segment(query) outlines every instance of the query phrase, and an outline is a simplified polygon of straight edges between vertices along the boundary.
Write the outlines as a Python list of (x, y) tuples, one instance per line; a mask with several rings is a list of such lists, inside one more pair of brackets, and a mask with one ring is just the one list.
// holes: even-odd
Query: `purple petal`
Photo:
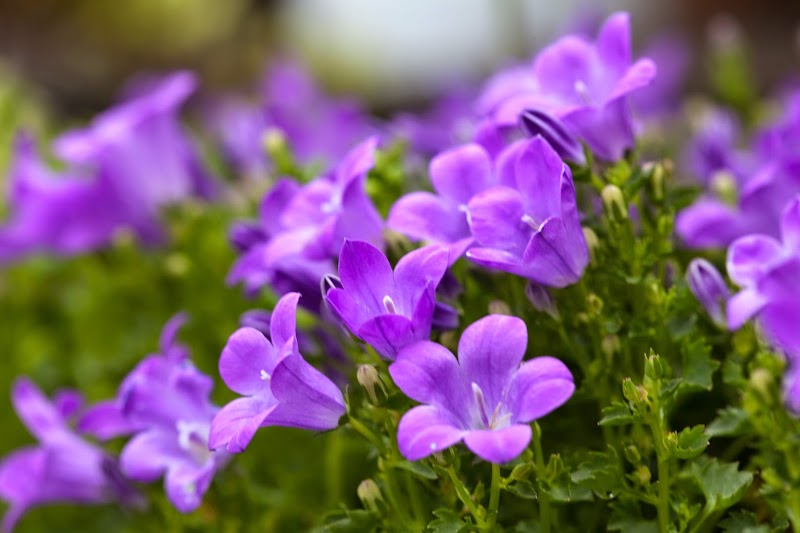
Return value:
[(373, 136), (367, 139), (352, 149), (348, 153), (336, 168), (336, 176), (339, 183), (344, 186), (352, 180), (366, 174), (375, 165), (375, 152), (379, 141), (378, 137)]
[(150, 482), (160, 477), (165, 470), (175, 463), (179, 463), (186, 460), (186, 452), (179, 446), (177, 433), (157, 429), (142, 432), (136, 435), (127, 443), (120, 456), (120, 465), (124, 474), (135, 481)]
[(526, 423), (544, 416), (564, 404), (571, 396), (575, 389), (572, 375), (568, 368), (559, 360), (548, 356), (541, 356), (525, 362), (514, 375), (509, 386), (507, 395), (508, 409), (513, 415), (512, 422), (522, 422)]
[(466, 432), (464, 436), (464, 441), (467, 447), (479, 457), (491, 463), (502, 464), (517, 458), (524, 450), (530, 442), (532, 434), (531, 426), (516, 424), (501, 429), (493, 430), (474, 430)]
[(53, 403), (57, 411), (64, 420), (70, 419), (80, 411), (84, 405), (84, 399), (81, 393), (72, 389), (64, 389), (56, 392), (53, 397)]
[(414, 325), (409, 318), (400, 315), (390, 314), (382, 314), (367, 321), (360, 326), (356, 334), (386, 359), (394, 360), (398, 351), (405, 346), (417, 340), (423, 340), (419, 332), (415, 330)]
[(300, 185), (296, 182), (289, 179), (283, 178), (278, 180), (264, 197), (259, 207), (259, 220), (262, 226), (269, 236), (274, 235), (284, 229), (280, 223), (281, 214), (283, 211), (300, 189)]
[(395, 303), (405, 316), (413, 312), (416, 316), (416, 310), (419, 299), (428, 293), (430, 297), (441, 280), (449, 264), (449, 255), (448, 248), (436, 245), (429, 245), (411, 252), (402, 257), (398, 262), (395, 269), (394, 278), (397, 296), (399, 301)]
[(373, 315), (385, 312), (383, 300), (386, 295), (394, 294), (394, 279), (392, 269), (387, 259), (379, 249), (366, 242), (346, 240), (342, 248), (339, 261), (339, 274), (343, 287), (360, 305), (369, 310), (369, 314)]
[(33, 382), (26, 378), (22, 377), (16, 380), (12, 386), (12, 403), (19, 417), (32, 434), (42, 441), (46, 441), (58, 438), (67, 431), (66, 423), (59, 413)]
[(516, 190), (502, 186), (498, 186), (487, 190), (475, 196), (469, 203), (472, 233), (478, 243), (484, 246), (505, 250), (521, 257), (529, 241), (532, 231), (531, 227), (523, 220), (525, 214), (525, 207), (522, 195)]
[(608, 99), (610, 101), (623, 97), (632, 91), (649, 85), (656, 77), (658, 69), (656, 63), (649, 59), (644, 58), (637, 61), (635, 64), (628, 68), (624, 75), (618, 80)]
[(402, 455), (410, 461), (416, 461), (447, 448), (462, 440), (464, 432), (457, 427), (456, 422), (448, 413), (432, 406), (418, 406), (405, 413), (398, 426), (397, 436), (399, 449)]
[(185, 351), (176, 352), (172, 350), (177, 342), (177, 335), (181, 328), (185, 325), (189, 318), (187, 313), (178, 313), (168, 320), (168, 321), (163, 328), (159, 340), (159, 349), (162, 354), (174, 354), (178, 353), (186, 355)]
[(588, 261), (588, 251), (583, 234), (580, 230), (569, 233), (562, 220), (558, 218), (552, 218), (544, 222), (539, 231), (534, 234), (523, 255), (523, 261), (526, 267), (525, 276), (543, 285), (551, 287), (563, 287), (578, 281)]
[(746, 232), (741, 226), (741, 220), (739, 214), (731, 207), (717, 200), (709, 198), (703, 198), (681, 211), (676, 218), (676, 231), (686, 245), (693, 248), (722, 247), (727, 245), (740, 236)]
[(470, 235), (466, 213), (453, 204), (445, 201), (429, 192), (413, 192), (400, 198), (391, 208), (386, 226), (413, 239), (447, 243), (453, 243)]
[[(292, 338), (296, 336), (296, 315), (297, 305), (300, 298), (300, 294), (295, 292), (284, 294), (277, 303), (273, 311), (270, 324), (270, 336), (273, 346), (277, 349), (283, 346)], [(276, 354), (280, 357), (281, 354)]]
[(611, 15), (605, 22), (599, 32), (597, 39), (597, 50), (601, 60), (605, 65), (608, 68), (618, 75), (629, 67), (631, 60), (631, 35), (629, 15), (621, 12)]
[(781, 244), (772, 237), (764, 235), (750, 235), (738, 239), (731, 244), (728, 250), (726, 265), (728, 274), (733, 281), (742, 287), (751, 287), (756, 285), (758, 281), (783, 254)]
[(202, 502), (202, 497), (209, 488), (215, 470), (213, 464), (202, 467), (198, 467), (189, 462), (183, 462), (169, 469), (165, 477), (165, 491), (168, 498), (178, 511), (185, 513), (195, 510)]
[(746, 322), (761, 310), (768, 302), (764, 296), (754, 289), (746, 289), (734, 295), (728, 299), (726, 309), (726, 316), (729, 330), (734, 330), (738, 329)]
[(562, 160), (549, 144), (541, 137), (534, 137), (520, 154), (516, 164), (516, 181), (519, 189), (526, 201), (526, 213), (532, 216), (539, 223), (551, 217), (561, 215), (561, 184), (565, 166)]
[(251, 395), (263, 390), (268, 387), (262, 378), (262, 371), (270, 375), (279, 358), (275, 348), (258, 330), (251, 328), (240, 328), (230, 336), (222, 352), (219, 362), (219, 369), (220, 375), (227, 386), (233, 391), (243, 395)]
[(132, 423), (120, 408), (117, 400), (108, 400), (110, 401), (101, 402), (91, 407), (81, 418), (78, 423), (78, 431), (91, 435), (101, 440), (106, 440), (120, 436), (129, 434), (139, 429), (139, 425)]
[(340, 288), (334, 288), (327, 291), (325, 297), (325, 301), (336, 318), (340, 321), (355, 335), (362, 324), (371, 318), (371, 313), (357, 302), (353, 298), (349, 293)]
[(781, 221), (781, 235), (784, 246), (795, 252), (800, 252), (800, 197), (796, 197), (788, 204), (783, 213)]
[(258, 429), (274, 407), (275, 401), (271, 397), (269, 401), (259, 397), (248, 397), (234, 400), (222, 408), (212, 421), (209, 439), (209, 448), (215, 450), (224, 446), (229, 453), (238, 453), (244, 451)]
[(625, 98), (618, 98), (599, 108), (591, 107), (584, 107), (561, 117), (563, 122), (569, 127), (586, 143), (597, 158), (607, 161), (616, 161), (623, 157), (625, 151), (632, 148), (635, 144), (631, 113)]
[(331, 380), (308, 363), (297, 353), (284, 357), (276, 367), (271, 380), (271, 386), (274, 396), (280, 402), (264, 421), (264, 425), (276, 425), (318, 431), (330, 430), (336, 428), (339, 420), (346, 410), (342, 393)]
[(4, 533), (10, 533), (18, 521), (31, 505), (35, 504), (38, 497), (43, 496), (38, 493), (44, 480), (44, 470), (46, 466), (46, 451), (40, 448), (28, 447), (13, 451), (2, 459), (0, 463), (0, 497), (11, 504), (5, 513), (2, 522), (2, 529)]
[(366, 192), (364, 180), (354, 180), (343, 190), (341, 212), (337, 220), (329, 253), (335, 256), (345, 239), (362, 240), (379, 247), (383, 247), (383, 220)]
[(488, 409), (493, 410), (496, 405), (502, 401), (505, 390), (514, 373), (518, 369), (526, 350), (528, 334), (525, 322), (514, 316), (490, 315), (473, 323), (465, 329), (459, 341), (458, 356), (465, 382), (475, 383), (482, 389)]
[(444, 347), (436, 343), (428, 341), (420, 341), (407, 346), (400, 351), (396, 360), (389, 368), (389, 372), (396, 385), (410, 398), (421, 403), (434, 405), (456, 417), (466, 427), (467, 420), (462, 418), (467, 415), (465, 407), (472, 399), (472, 395), (462, 377), (462, 372), (454, 355)]
[(528, 272), (527, 266), (522, 265), (521, 257), (509, 252), (492, 248), (471, 247), (466, 253), (467, 258), (476, 263), (485, 267), (499, 270), (515, 274), (521, 276), (526, 276)]
[(430, 178), (434, 188), (441, 196), (459, 204), (466, 205), (475, 194), (493, 185), (492, 163), (488, 154), (479, 144), (468, 144), (444, 152), (433, 158), (430, 164)]

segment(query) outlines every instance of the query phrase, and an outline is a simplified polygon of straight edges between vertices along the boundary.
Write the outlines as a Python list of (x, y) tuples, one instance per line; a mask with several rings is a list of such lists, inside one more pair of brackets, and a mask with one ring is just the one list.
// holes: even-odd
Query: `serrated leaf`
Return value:
[(705, 432), (710, 437), (724, 436), (729, 437), (738, 436), (746, 433), (750, 425), (748, 413), (742, 409), (734, 407), (728, 407), (718, 411), (718, 416), (710, 423)]
[(427, 524), (427, 529), (432, 531), (435, 533), (458, 533), (464, 530), (467, 526), (462, 519), (459, 514), (452, 510), (447, 508), (440, 508), (433, 511), (433, 513), (437, 518), (434, 520)]
[(636, 416), (631, 412), (629, 406), (620, 402), (615, 402), (609, 406), (602, 409), (601, 413), (602, 417), (598, 424), (600, 426), (620, 426), (634, 423), (636, 420)]
[(753, 478), (753, 473), (738, 471), (738, 463), (720, 463), (716, 458), (710, 459), (702, 457), (692, 463), (690, 472), (706, 498), (706, 504), (712, 512), (726, 509), (736, 503), (743, 497)]
[(675, 456), (681, 459), (690, 459), (695, 457), (702, 453), (709, 444), (709, 440), (704, 430), (704, 425), (698, 425), (691, 428), (686, 428), (678, 434), (677, 441), (674, 451)]
[(618, 459), (610, 453), (589, 452), (585, 461), (581, 462), (577, 469), (571, 473), (570, 478), (572, 482), (578, 485), (589, 489), (601, 495), (615, 492), (619, 487), (623, 485)]
[(428, 466), (418, 461), (417, 462), (403, 461), (399, 460), (390, 464), (392, 468), (402, 469), (410, 472), (418, 476), (428, 480), (434, 480), (438, 478), (436, 472)]
[(731, 513), (729, 517), (722, 521), (719, 525), (725, 532), (738, 533), (770, 533), (771, 529), (767, 524), (759, 524), (756, 515), (751, 512), (744, 510), (738, 510)]
[(685, 342), (682, 348), (682, 357), (683, 373), (680, 388), (683, 391), (694, 391), (711, 390), (713, 383), (713, 374), (720, 365), (718, 361), (714, 360), (711, 356), (710, 346), (702, 339), (695, 339)]
[(522, 480), (514, 483), (508, 486), (507, 489), (510, 492), (521, 498), (526, 499), (532, 500), (537, 498), (537, 493), (533, 485), (530, 481), (526, 480)]

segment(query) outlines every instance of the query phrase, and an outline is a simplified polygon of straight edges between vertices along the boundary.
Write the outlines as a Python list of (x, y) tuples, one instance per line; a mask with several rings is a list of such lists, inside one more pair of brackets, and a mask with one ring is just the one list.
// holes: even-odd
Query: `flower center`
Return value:
[(261, 369), (260, 372), (260, 379), (263, 381), (269, 382), (271, 378), (270, 374), (268, 373), (263, 369)]
[(481, 388), (477, 383), (472, 382), (471, 386), (475, 402), (478, 408), (478, 412), (482, 423), (483, 429), (495, 430), (506, 426), (510, 420), (510, 413), (505, 413), (501, 414), (502, 402), (498, 402), (490, 417), (486, 404), (485, 397)]
[(180, 448), (186, 451), (197, 463), (202, 465), (207, 463), (212, 456), (214, 452), (208, 449), (208, 441), (210, 430), (210, 424), (199, 422), (187, 422), (179, 419), (176, 423), (176, 429), (178, 433), (178, 441)]
[(581, 99), (585, 104), (590, 105), (592, 104), (592, 100), (587, 84), (582, 80), (577, 80), (574, 84), (574, 88), (575, 92)]
[(389, 295), (385, 295), (382, 301), (384, 307), (386, 311), (390, 314), (397, 314), (397, 311), (395, 303)]

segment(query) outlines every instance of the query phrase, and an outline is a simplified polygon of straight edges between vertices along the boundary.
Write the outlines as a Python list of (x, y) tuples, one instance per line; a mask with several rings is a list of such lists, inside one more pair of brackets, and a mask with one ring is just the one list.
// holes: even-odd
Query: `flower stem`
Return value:
[(454, 485), (457, 495), (462, 502), (469, 510), (475, 520), (477, 525), (480, 529), (484, 529), (486, 524), (484, 520), (480, 516), (478, 509), (473, 500), (469, 491), (458, 477), (458, 476), (451, 464), (447, 470), (449, 476)]
[(349, 417), (348, 422), (351, 428), (355, 430), (371, 443), (382, 454), (384, 450), (384, 446), (380, 439), (369, 428), (353, 417)]
[(657, 511), (659, 526), (661, 531), (668, 531), (670, 524), (670, 514), (669, 506), (671, 477), (670, 466), (670, 458), (669, 453), (664, 444), (664, 433), (662, 420), (661, 416), (657, 415), (650, 418), (649, 425), (653, 435), (655, 448), (658, 464), (658, 484)]
[(501, 478), (499, 465), (492, 463), (492, 476), (490, 492), (490, 498), (486, 524), (487, 529), (491, 529), (494, 525), (496, 521), (499, 507), (500, 491)]
[[(544, 473), (545, 468), (544, 457), (541, 441), (542, 432), (540, 427), (537, 422), (533, 422), (533, 443), (537, 478), (541, 479)], [(540, 517), (540, 529), (541, 533), (550, 533), (551, 529), (551, 511), (549, 495), (540, 488), (538, 494)]]

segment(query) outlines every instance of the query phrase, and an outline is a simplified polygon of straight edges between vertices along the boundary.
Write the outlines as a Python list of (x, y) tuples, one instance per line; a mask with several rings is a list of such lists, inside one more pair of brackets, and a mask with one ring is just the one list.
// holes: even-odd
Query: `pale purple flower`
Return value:
[(231, 335), (220, 357), (219, 366), (220, 375), (227, 386), (244, 397), (234, 400), (225, 406), (214, 419), (211, 425), (209, 445), (213, 450), (223, 448), (232, 453), (242, 452), (247, 446), (260, 426), (282, 426), (321, 431), (333, 429), (346, 410), (342, 394), (333, 382), (305, 361), (299, 352), (296, 335), (296, 308), (300, 294), (290, 293), (282, 297), (276, 305), (270, 320), (270, 339), (256, 329), (247, 327), (239, 329)]
[(399, 260), (393, 272), (390, 263), (380, 250), (366, 242), (347, 240), (343, 246), (340, 255), (338, 272), (342, 287), (329, 289), (325, 296), (326, 303), (337, 318), (356, 336), (371, 346), (384, 358), (393, 360), (399, 349), (410, 343), (429, 338), (436, 304), (435, 291), (448, 265), (448, 251), (444, 247), (432, 245), (413, 251)]
[(163, 476), (167, 497), (180, 512), (190, 512), (198, 507), (215, 474), (228, 461), (227, 453), (209, 450), (209, 433), (212, 419), (219, 410), (209, 399), (213, 384), (211, 378), (197, 370), (191, 362), (186, 347), (176, 342), (175, 337), (185, 318), (182, 314), (167, 323), (162, 334), (160, 345), (161, 353), (146, 357), (123, 381), (116, 399), (101, 403), (87, 413), (81, 421), (80, 427), (103, 439), (133, 433), (122, 451), (120, 460), (123, 473), (130, 478), (142, 482), (152, 482)]
[(695, 133), (688, 143), (683, 156), (684, 166), (691, 176), (699, 180), (704, 184), (709, 184), (718, 172), (723, 171), (733, 176), (737, 183), (744, 183), (751, 175), (755, 169), (753, 157), (745, 151), (738, 148), (741, 136), (741, 125), (739, 120), (733, 112), (722, 108), (710, 108), (703, 112), (697, 122)]
[(691, 261), (687, 269), (686, 276), (687, 282), (691, 291), (706, 310), (713, 321), (721, 327), (725, 327), (726, 323), (724, 309), (730, 293), (722, 276), (713, 264), (702, 258), (696, 258)]
[(27, 510), (35, 506), (57, 503), (99, 504), (117, 501), (134, 501), (135, 495), (121, 475), (115, 459), (74, 432), (69, 423), (82, 405), (82, 397), (75, 391), (63, 391), (55, 395), (53, 401), (48, 400), (32, 382), (25, 378), (18, 378), (12, 388), (12, 401), (17, 414), (30, 431), (39, 441), (39, 445), (22, 448), (7, 455), (0, 462), (0, 498), (11, 503), (2, 520), (2, 530), (9, 533)]
[(467, 250), (467, 257), (474, 262), (484, 266), (513, 273), (549, 287), (562, 287), (574, 283), (580, 278), (589, 259), (588, 249), (581, 229), (574, 187), (569, 169), (544, 139), (537, 137), (521, 145), (513, 166), (514, 182), (485, 190), (471, 199), (468, 205), (472, 233), (477, 245)]
[(458, 359), (441, 345), (426, 340), (411, 344), (402, 349), (389, 369), (390, 375), (404, 394), (425, 405), (414, 407), (403, 416), (398, 427), (398, 445), (401, 453), (412, 462), (441, 451), (463, 440), (467, 447), (482, 459), (495, 463), (503, 463), (513, 460), (527, 447), (532, 435), (529, 423), (548, 414), (566, 402), (574, 391), (573, 377), (567, 367), (559, 360), (548, 356), (537, 357), (523, 363), (527, 342), (526, 324), (517, 317), (490, 315), (465, 328), (458, 345)]
[(231, 164), (237, 173), (248, 178), (265, 178), (270, 170), (264, 142), (265, 135), (269, 127), (266, 115), (260, 103), (249, 102), (241, 98), (228, 97), (212, 101), (206, 104), (203, 116), (206, 127), (220, 147), (224, 159)]
[(540, 52), (535, 58), (531, 67), (519, 66), (501, 72), (490, 80), (479, 101), (479, 110), (486, 115), (500, 128), (515, 126), (521, 113), (527, 109), (541, 110), (561, 120), (577, 138), (585, 142), (598, 158), (612, 161), (621, 158), (625, 150), (634, 146), (634, 132), (627, 96), (632, 92), (649, 84), (655, 76), (656, 66), (649, 58), (632, 63), (629, 16), (623, 12), (610, 16), (600, 30), (595, 43), (576, 35), (565, 36)]
[(688, 77), (692, 56), (692, 52), (686, 38), (670, 33), (663, 33), (649, 40), (641, 55), (651, 59), (658, 66), (658, 74), (649, 86), (640, 90), (633, 92), (630, 97), (632, 107), (637, 118), (647, 121), (668, 119), (679, 114), (682, 94)]

